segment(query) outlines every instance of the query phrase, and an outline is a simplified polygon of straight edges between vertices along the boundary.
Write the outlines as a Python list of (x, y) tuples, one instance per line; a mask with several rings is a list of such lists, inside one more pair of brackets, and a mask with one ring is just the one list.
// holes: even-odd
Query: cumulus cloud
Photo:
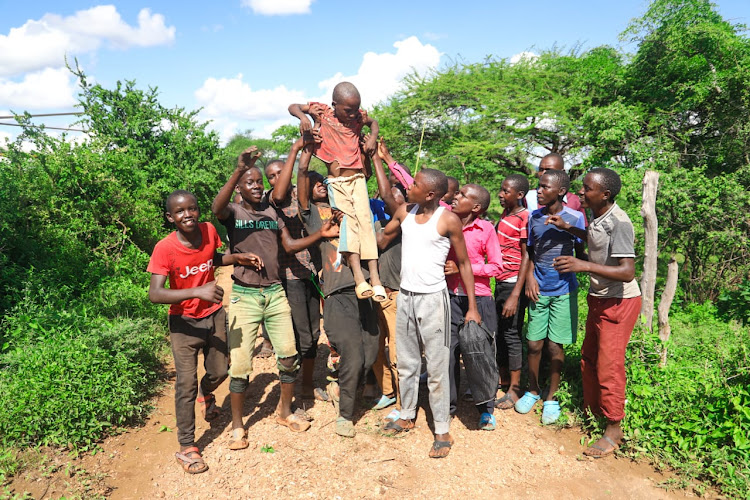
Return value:
[(285, 15), (306, 14), (310, 14), (310, 7), (313, 0), (242, 0), (242, 5), (251, 8), (254, 13), (267, 16), (278, 15)]
[(76, 84), (75, 77), (65, 68), (48, 68), (43, 70), (26, 74), (21, 81), (16, 81), (0, 78), (0, 106), (9, 108), (17, 112), (27, 110), (69, 107), (77, 103), (74, 97)]
[(59, 67), (63, 65), (66, 53), (70, 56), (93, 52), (105, 43), (114, 48), (142, 47), (159, 45), (171, 43), (175, 37), (175, 26), (166, 26), (164, 15), (152, 13), (149, 9), (143, 9), (138, 13), (138, 26), (132, 26), (124, 21), (114, 5), (103, 5), (79, 11), (73, 15), (64, 17), (56, 14), (45, 14), (40, 20), (30, 20), (20, 27), (11, 29), (7, 35), (0, 35), (0, 77), (6, 77), (49, 67)]
[(346, 75), (340, 72), (318, 83), (319, 95), (311, 95), (303, 91), (290, 89), (283, 85), (270, 89), (255, 89), (239, 75), (234, 78), (208, 78), (195, 93), (198, 105), (204, 107), (202, 116), (213, 121), (212, 128), (221, 134), (224, 140), (229, 139), (226, 130), (229, 123), (241, 122), (259, 135), (269, 136), (271, 131), (285, 123), (294, 123), (287, 110), (289, 104), (296, 102), (302, 103), (312, 101), (330, 102), (333, 86), (342, 81), (350, 81), (357, 86), (362, 97), (362, 106), (366, 109), (388, 98), (401, 88), (403, 78), (412, 72), (423, 74), (439, 65), (441, 54), (437, 48), (429, 44), (422, 44), (417, 37), (413, 36), (394, 43), (395, 52), (376, 53), (366, 52), (356, 74)]
[(515, 64), (521, 61), (527, 61), (532, 62), (538, 59), (539, 55), (533, 52), (528, 51), (524, 51), (514, 55), (510, 59), (510, 64)]

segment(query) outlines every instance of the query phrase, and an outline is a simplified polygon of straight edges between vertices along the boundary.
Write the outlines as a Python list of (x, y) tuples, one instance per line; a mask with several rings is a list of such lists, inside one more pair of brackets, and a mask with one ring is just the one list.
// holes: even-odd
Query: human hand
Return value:
[(377, 151), (378, 155), (382, 160), (387, 162), (391, 157), (390, 153), (383, 137), (381, 137), (378, 143), (377, 147)]
[(326, 220), (321, 227), (320, 234), (322, 238), (335, 238), (339, 236), (340, 232), (339, 224), (341, 212), (338, 212), (339, 215), (338, 220), (335, 215), (330, 219)]
[(258, 146), (253, 145), (244, 150), (238, 157), (237, 165), (237, 169), (244, 172), (253, 167), (255, 163), (260, 156), (260, 152), (257, 147)]
[(517, 312), (519, 299), (518, 295), (511, 294), (504, 303), (502, 311), (502, 317), (505, 318), (513, 317)]
[(367, 155), (371, 156), (375, 154), (377, 150), (377, 138), (371, 134), (367, 134), (365, 137), (364, 146), (364, 150)]
[(553, 259), (553, 266), (559, 273), (578, 272), (588, 272), (588, 262), (571, 256), (560, 256)]
[(528, 277), (525, 283), (525, 291), (527, 298), (534, 302), (538, 301), (539, 293), (539, 286), (537, 281), (533, 275)]
[(469, 323), (470, 321), (474, 321), (478, 324), (481, 324), (481, 317), (476, 309), (469, 309), (466, 314), (464, 319), (464, 323)]
[(571, 225), (564, 221), (560, 215), (550, 215), (545, 221), (545, 225), (552, 224), (559, 229), (564, 230), (570, 229)]
[(222, 287), (218, 286), (216, 281), (212, 281), (196, 288), (195, 291), (195, 297), (208, 302), (219, 303), (221, 302), (223, 297), (224, 291)]
[(460, 271), (459, 270), (455, 262), (451, 260), (447, 260), (445, 264), (444, 270), (444, 274), (447, 275), (452, 275), (456, 274)]
[(256, 271), (260, 271), (264, 266), (261, 258), (255, 254), (247, 252), (249, 253), (245, 253), (235, 254), (234, 256), (236, 264), (251, 267), (255, 269)]

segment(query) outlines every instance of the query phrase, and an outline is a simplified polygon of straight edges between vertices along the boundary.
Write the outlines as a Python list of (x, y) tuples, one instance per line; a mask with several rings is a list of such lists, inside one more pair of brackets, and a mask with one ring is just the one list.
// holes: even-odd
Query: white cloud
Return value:
[(536, 61), (539, 57), (539, 55), (533, 52), (528, 51), (524, 51), (519, 53), (512, 56), (509, 60), (510, 64), (515, 64), (523, 60), (524, 61), (532, 62)]
[(283, 15), (306, 14), (310, 14), (310, 7), (313, 0), (242, 0), (242, 5), (251, 8), (254, 13), (257, 14), (270, 16), (275, 15)]
[(421, 75), (438, 66), (441, 56), (437, 48), (429, 44), (422, 44), (417, 37), (413, 36), (394, 43), (395, 52), (377, 53), (371, 52), (365, 53), (356, 75), (337, 74), (318, 83), (321, 94), (311, 95), (299, 90), (289, 89), (283, 84), (272, 89), (252, 89), (250, 82), (246, 82), (241, 74), (233, 78), (208, 78), (195, 93), (197, 104), (204, 108), (201, 115), (203, 119), (212, 121), (211, 128), (219, 133), (223, 140), (227, 140), (241, 126), (243, 130), (249, 128), (258, 136), (269, 137), (271, 132), (283, 124), (297, 122), (288, 113), (287, 107), (292, 103), (304, 103), (310, 101), (330, 102), (333, 86), (342, 81), (350, 81), (357, 86), (362, 97), (362, 107), (367, 109), (391, 96), (401, 88), (403, 78), (414, 70)]
[(40, 20), (29, 20), (20, 27), (11, 29), (7, 35), (0, 35), (0, 77), (15, 75), (48, 67), (59, 67), (63, 65), (65, 55), (72, 56), (95, 51), (104, 43), (116, 48), (123, 49), (134, 46), (141, 47), (160, 45), (171, 43), (175, 37), (175, 26), (166, 26), (164, 16), (160, 14), (152, 14), (149, 9), (142, 9), (138, 15), (138, 26), (132, 26), (126, 23), (113, 5), (102, 5), (77, 12), (73, 15), (65, 17), (55, 14), (45, 14)]
[(75, 78), (66, 68), (54, 69), (48, 68), (43, 70), (26, 74), (21, 81), (14, 81), (0, 78), (0, 106), (8, 108), (20, 113), (25, 110), (44, 109), (69, 107), (77, 103), (74, 97), (76, 86)]

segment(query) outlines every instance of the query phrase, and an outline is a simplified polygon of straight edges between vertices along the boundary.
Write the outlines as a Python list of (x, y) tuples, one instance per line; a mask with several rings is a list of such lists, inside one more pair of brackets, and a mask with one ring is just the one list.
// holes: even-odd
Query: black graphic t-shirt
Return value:
[(262, 204), (260, 210), (254, 211), (245, 209), (241, 204), (229, 203), (228, 210), (232, 213), (227, 219), (219, 221), (226, 227), (229, 236), (231, 253), (240, 253), (251, 252), (259, 256), (265, 265), (259, 272), (252, 268), (244, 266), (235, 266), (233, 276), (234, 281), (245, 286), (264, 287), (281, 282), (278, 255), (280, 243), (280, 232), (286, 225), (274, 208), (266, 203)]

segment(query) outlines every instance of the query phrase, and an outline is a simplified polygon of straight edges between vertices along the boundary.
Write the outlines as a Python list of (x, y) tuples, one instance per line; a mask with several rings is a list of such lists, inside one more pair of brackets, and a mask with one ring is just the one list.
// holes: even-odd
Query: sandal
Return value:
[(372, 297), (374, 293), (373, 287), (368, 283), (364, 281), (355, 286), (355, 292), (358, 299), (366, 299)]
[(376, 285), (372, 287), (373, 291), (372, 299), (376, 302), (382, 302), (387, 299), (387, 295), (385, 289), (382, 285)]
[(487, 431), (494, 431), (496, 427), (496, 420), (494, 415), (485, 412), (481, 415), (479, 423), (479, 429)]
[(196, 400), (201, 404), (201, 409), (204, 419), (209, 422), (213, 421), (221, 415), (221, 409), (215, 405), (215, 396), (210, 393), (202, 397), (200, 397)]
[(513, 409), (518, 399), (514, 399), (513, 392), (508, 390), (501, 398), (496, 400), (495, 407), (496, 408), (504, 410)]
[(560, 406), (558, 401), (545, 401), (543, 404), (543, 409), (542, 416), (541, 420), (543, 425), (549, 425), (555, 423), (559, 419), (560, 415)]
[(383, 394), (372, 409), (375, 410), (381, 410), (386, 408), (396, 403), (396, 398), (387, 396)]
[(276, 415), (276, 422), (288, 428), (293, 432), (298, 433), (308, 430), (311, 426), (310, 422), (298, 416), (298, 415), (294, 413), (283, 419), (280, 415)]
[(249, 443), (247, 439), (247, 433), (244, 428), (236, 428), (232, 430), (232, 432), (228, 447), (231, 450), (239, 450), (244, 449), (249, 447)]
[(407, 433), (416, 427), (414, 421), (407, 421), (410, 423), (404, 426), (399, 424), (398, 419), (388, 421), (383, 427), (381, 433), (386, 436), (390, 436), (393, 437)]
[(329, 401), (330, 398), (328, 394), (324, 389), (320, 388), (315, 388), (314, 391), (314, 396), (315, 400), (326, 402)]
[(514, 407), (517, 412), (522, 414), (526, 414), (530, 412), (536, 403), (542, 397), (539, 395), (535, 395), (528, 391), (515, 403)]
[[(597, 459), (613, 454), (620, 447), (612, 439), (607, 436), (602, 436), (602, 438), (595, 443), (591, 445), (588, 449), (583, 452), (583, 455)], [(606, 449), (599, 445), (596, 444), (603, 439), (613, 447)], [(586, 453), (592, 449), (596, 450), (601, 453)]]
[(184, 471), (190, 474), (198, 474), (207, 471), (209, 467), (205, 463), (197, 447), (191, 447), (181, 452), (175, 453), (175, 458), (182, 467)]
[[(449, 453), (453, 443), (453, 441), (442, 441), (436, 439), (433, 443), (429, 453), (429, 458), (443, 458), (447, 457)], [(447, 450), (444, 454), (443, 450)]]
[(271, 357), (274, 353), (273, 347), (268, 343), (264, 341), (261, 347), (261, 349), (257, 356), (259, 358), (266, 358)]
[(353, 422), (342, 417), (338, 417), (336, 421), (335, 431), (337, 435), (344, 437), (353, 438), (356, 434)]

